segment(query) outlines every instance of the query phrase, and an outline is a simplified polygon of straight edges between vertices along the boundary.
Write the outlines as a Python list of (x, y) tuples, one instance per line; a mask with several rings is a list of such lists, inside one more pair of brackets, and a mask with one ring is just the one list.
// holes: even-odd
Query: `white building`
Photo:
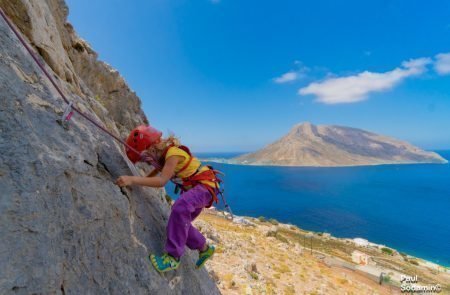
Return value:
[(364, 247), (368, 247), (369, 245), (369, 241), (365, 239), (359, 238), (355, 238), (354, 237), (353, 242), (356, 246)]

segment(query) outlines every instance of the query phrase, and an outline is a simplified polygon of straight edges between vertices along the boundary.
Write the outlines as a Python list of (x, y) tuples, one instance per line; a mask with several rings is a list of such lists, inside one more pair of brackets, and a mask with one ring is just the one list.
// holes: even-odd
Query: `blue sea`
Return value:
[[(233, 165), (217, 163), (209, 163), (226, 174), (225, 179), (226, 198), (235, 215), (274, 218), (284, 223), (294, 224), (303, 229), (330, 233), (334, 236), (348, 238), (361, 237), (375, 243), (383, 244), (403, 252), (450, 267), (450, 164), (419, 164), (324, 168), (320, 167), (285, 167)], [(196, 154), (200, 158), (228, 158), (238, 155), (234, 153), (219, 154)], [(450, 151), (438, 151), (445, 159), (450, 159)], [(173, 196), (172, 189), (168, 189), (169, 194)]]

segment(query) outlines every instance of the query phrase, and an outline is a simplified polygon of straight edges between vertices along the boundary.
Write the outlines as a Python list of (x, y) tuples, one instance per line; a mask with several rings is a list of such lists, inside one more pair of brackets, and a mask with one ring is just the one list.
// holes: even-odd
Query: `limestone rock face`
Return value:
[[(164, 244), (166, 224), (170, 208), (164, 197), (165, 190), (135, 187), (121, 189), (113, 183), (118, 176), (138, 173), (124, 156), (123, 148), (81, 117), (74, 115), (68, 131), (55, 122), (62, 114), (65, 104), (11, 32), (4, 21), (0, 19), (0, 272), (0, 294), (219, 294), (218, 289), (205, 270), (194, 270), (195, 253), (188, 252), (182, 259), (182, 264), (177, 271), (163, 275), (156, 272), (147, 259), (149, 252), (162, 253)], [(78, 107), (119, 135), (146, 119), (139, 107), (141, 103), (117, 72), (97, 60), (95, 54), (86, 43), (77, 38), (70, 25), (65, 22), (67, 8), (62, 1), (0, 0), (0, 5), (39, 52), (49, 71), (57, 77), (57, 82)], [(104, 94), (116, 89), (115, 95), (105, 96), (102, 103), (92, 97), (93, 93)], [(96, 83), (98, 88), (91, 88)]]
[(311, 166), (343, 166), (412, 163), (448, 163), (445, 159), (436, 153), (423, 150), (406, 142), (389, 137), (354, 128), (338, 126), (316, 126), (307, 122), (293, 127), (288, 134), (275, 142), (258, 151), (235, 158), (232, 162), (255, 165)]
[(115, 122), (123, 137), (131, 129), (143, 122), (147, 122), (147, 119), (140, 107), (141, 103), (136, 94), (131, 90), (118, 72), (104, 62), (97, 60), (97, 55), (87, 42), (80, 38), (74, 30), (71, 24), (67, 22), (68, 8), (63, 0), (43, 0), (39, 1), (29, 0), (0, 0), (0, 5), (7, 14), (21, 31), (29, 40), (57, 76), (69, 86), (70, 91), (84, 98), (90, 97), (100, 102), (109, 111), (109, 117)]

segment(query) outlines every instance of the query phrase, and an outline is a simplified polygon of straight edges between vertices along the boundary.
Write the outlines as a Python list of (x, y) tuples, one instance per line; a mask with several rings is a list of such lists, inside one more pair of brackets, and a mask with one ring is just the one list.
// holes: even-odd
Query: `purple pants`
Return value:
[(202, 185), (198, 185), (193, 188), (181, 194), (172, 207), (172, 210), (169, 219), (167, 229), (167, 239), (165, 247), (165, 251), (172, 256), (176, 258), (181, 257), (184, 253), (186, 246), (193, 250), (201, 250), (204, 246), (206, 242), (205, 238), (191, 223), (201, 212), (203, 208), (209, 205), (212, 197), (209, 191)]

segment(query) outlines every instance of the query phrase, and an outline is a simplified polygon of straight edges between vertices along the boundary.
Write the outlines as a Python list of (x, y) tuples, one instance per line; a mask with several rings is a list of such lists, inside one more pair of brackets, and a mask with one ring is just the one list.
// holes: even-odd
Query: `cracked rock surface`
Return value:
[[(105, 135), (89, 122), (75, 114), (67, 131), (55, 122), (61, 115), (65, 106), (62, 100), (12, 34), (4, 21), (0, 19), (0, 245), (0, 294), (215, 294), (219, 292), (205, 270), (195, 271), (194, 264), (197, 254), (189, 252), (183, 258), (179, 270), (162, 276), (152, 268), (147, 258), (149, 252), (162, 252), (164, 243), (166, 223), (170, 209), (164, 198), (165, 190), (135, 187), (121, 189), (112, 183), (118, 176), (137, 174), (136, 169), (125, 160), (121, 146)], [(90, 89), (76, 70), (65, 72), (64, 67), (54, 71), (48, 63), (47, 68), (57, 77), (57, 81), (77, 106), (118, 134), (136, 122), (111, 120), (108, 107), (90, 98)], [(15, 13), (29, 22), (15, 24), (22, 30), (28, 25), (33, 25), (33, 8), (35, 15), (44, 8), (49, 24), (61, 1), (9, 1), (0, 0), (0, 4), (10, 15)], [(129, 109), (127, 104), (114, 106), (113, 113), (120, 108), (130, 113), (137, 104), (133, 103)], [(54, 26), (46, 29), (65, 30), (53, 19)], [(56, 39), (41, 35), (42, 42)], [(64, 58), (64, 52), (59, 52), (53, 58)], [(51, 50), (65, 50), (64, 46), (59, 49), (55, 47)], [(145, 122), (146, 117), (140, 117), (140, 122)], [(42, 56), (43, 62), (51, 57)], [(62, 35), (52, 31), (53, 36)]]

